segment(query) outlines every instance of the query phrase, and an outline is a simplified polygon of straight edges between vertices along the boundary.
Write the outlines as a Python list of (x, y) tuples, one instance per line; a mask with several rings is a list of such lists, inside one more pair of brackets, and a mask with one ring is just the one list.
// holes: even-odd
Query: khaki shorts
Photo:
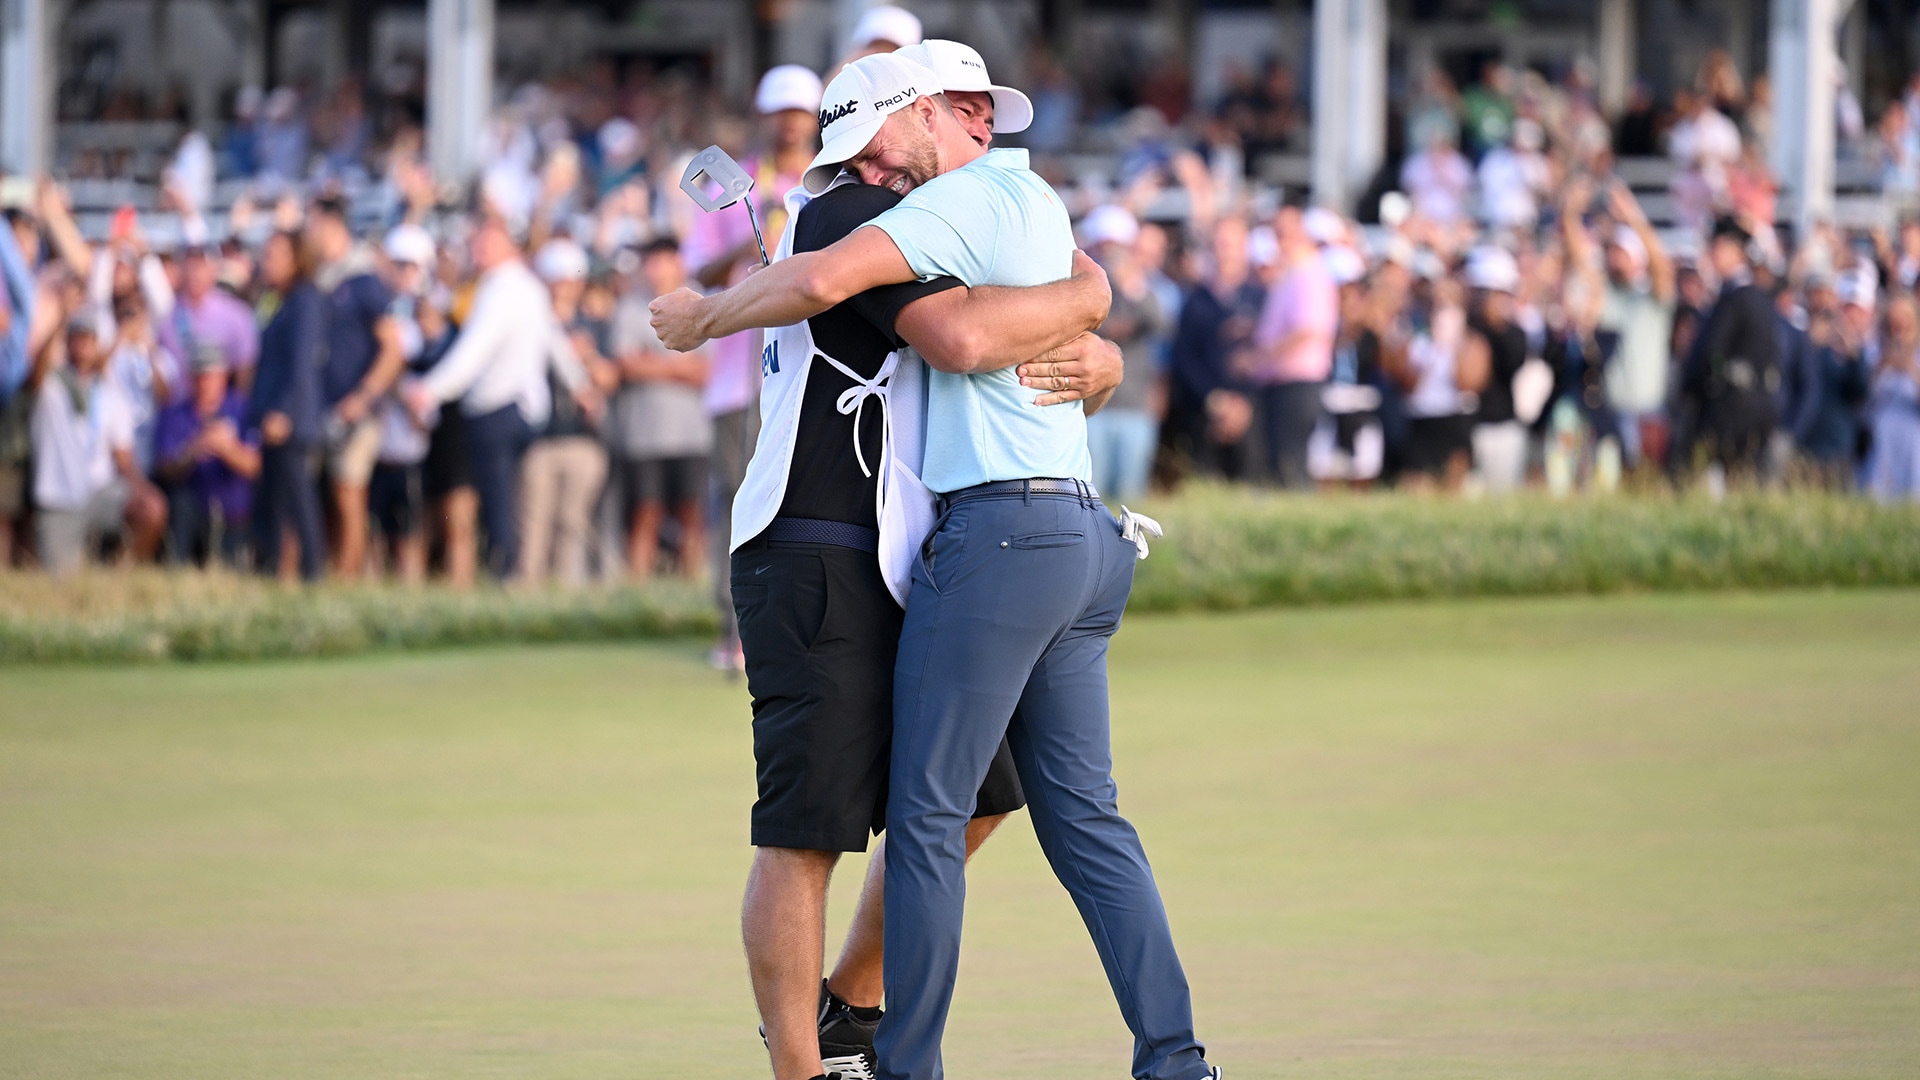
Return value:
[(332, 484), (363, 488), (368, 485), (377, 462), (382, 440), (381, 424), (378, 415), (369, 415), (347, 429), (342, 437), (329, 448), (328, 469)]
[(125, 480), (118, 478), (94, 494), (80, 507), (62, 509), (43, 507), (36, 512), (35, 521), (40, 558), (44, 566), (55, 575), (70, 573), (82, 565), (102, 538), (119, 532), (123, 528), (130, 490)]

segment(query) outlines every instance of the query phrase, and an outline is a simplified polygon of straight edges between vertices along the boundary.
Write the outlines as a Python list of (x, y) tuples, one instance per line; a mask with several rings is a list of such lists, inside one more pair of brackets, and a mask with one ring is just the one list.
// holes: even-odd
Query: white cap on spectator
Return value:
[(1872, 311), (1877, 305), (1878, 284), (1876, 272), (1870, 267), (1861, 267), (1838, 274), (1836, 282), (1836, 293), (1842, 305), (1860, 307)]
[(1379, 205), (1379, 217), (1381, 224), (1391, 229), (1396, 229), (1410, 217), (1412, 212), (1412, 203), (1407, 195), (1398, 191), (1389, 191), (1382, 195)]
[(851, 47), (857, 50), (881, 41), (900, 47), (918, 44), (923, 40), (922, 22), (911, 13), (901, 8), (889, 5), (875, 7), (866, 11), (857, 24), (852, 36)]
[(1648, 262), (1648, 252), (1644, 243), (1635, 230), (1624, 224), (1616, 225), (1610, 238), (1611, 245), (1622, 249), (1636, 265), (1644, 267)]
[(560, 238), (549, 241), (540, 248), (535, 258), (535, 269), (541, 278), (551, 284), (563, 281), (582, 280), (588, 276), (589, 264), (586, 252), (576, 243), (570, 239)]
[(1345, 285), (1355, 283), (1365, 278), (1367, 269), (1365, 260), (1357, 251), (1346, 247), (1330, 247), (1322, 255), (1328, 271), (1338, 285)]
[(820, 113), (822, 148), (803, 178), (806, 189), (814, 195), (824, 191), (840, 172), (842, 163), (861, 153), (891, 114), (910, 105), (919, 98), (941, 92), (937, 75), (920, 63), (891, 54), (873, 54), (848, 63), (826, 88)]
[(794, 63), (772, 67), (761, 78), (755, 95), (755, 108), (763, 115), (792, 109), (814, 114), (819, 110), (822, 99), (823, 89), (819, 76), (808, 68)]
[(299, 97), (296, 91), (289, 87), (283, 86), (273, 90), (265, 99), (262, 105), (265, 120), (275, 123), (282, 123), (292, 119), (299, 106)]
[(616, 116), (603, 123), (597, 133), (597, 142), (603, 157), (612, 160), (631, 158), (639, 153), (642, 143), (642, 134), (638, 126), (623, 117)]
[(409, 223), (402, 223), (388, 232), (383, 245), (385, 253), (391, 261), (430, 268), (435, 264), (437, 249), (431, 235), (420, 225)]
[(1518, 264), (1510, 253), (1501, 248), (1484, 247), (1475, 250), (1469, 257), (1466, 276), (1469, 285), (1473, 288), (1504, 293), (1517, 293), (1520, 281)]
[(1280, 257), (1280, 249), (1277, 235), (1270, 225), (1259, 225), (1249, 231), (1248, 240), (1248, 254), (1250, 262), (1256, 267), (1267, 267), (1276, 264)]
[(1138, 238), (1139, 224), (1134, 215), (1122, 207), (1111, 204), (1104, 204), (1091, 211), (1082, 221), (1080, 230), (1083, 246), (1089, 248), (1105, 243), (1131, 245)]
[(1411, 240), (1400, 234), (1383, 232), (1374, 235), (1369, 242), (1372, 256), (1378, 261), (1384, 263), (1393, 263), (1409, 270), (1413, 269), (1417, 260), (1417, 248)]
[(1305, 211), (1302, 217), (1302, 227), (1309, 238), (1321, 246), (1326, 246), (1343, 243), (1346, 238), (1346, 225), (1337, 213), (1325, 207), (1315, 206)]
[(936, 74), (943, 91), (979, 92), (990, 94), (994, 103), (993, 130), (997, 133), (1013, 133), (1025, 130), (1032, 123), (1033, 111), (1030, 99), (1019, 90), (993, 83), (981, 55), (972, 47), (960, 42), (943, 39), (929, 39), (898, 50), (897, 55), (922, 63)]

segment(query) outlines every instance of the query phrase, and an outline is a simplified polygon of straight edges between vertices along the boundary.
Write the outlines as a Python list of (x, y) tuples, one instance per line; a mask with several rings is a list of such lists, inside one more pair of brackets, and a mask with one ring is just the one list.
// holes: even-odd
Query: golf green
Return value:
[[(1230, 1077), (1912, 1077), (1920, 1074), (1920, 592), (1853, 592), (1412, 604), (1130, 621), (1114, 648), (1114, 729), (1122, 803), (1153, 855), (1194, 990), (1200, 1033)], [(744, 689), (704, 669), (695, 644), (494, 649), (295, 664), (0, 670), (0, 1077), (679, 1077), (733, 1080), (767, 1075), (736, 936), (753, 776)], [(966, 951), (946, 1056), (955, 1080), (1124, 1078), (1131, 1047), (1083, 928), (1018, 815), (973, 864)], [(851, 857), (836, 880), (830, 947), (847, 915), (863, 860)]]

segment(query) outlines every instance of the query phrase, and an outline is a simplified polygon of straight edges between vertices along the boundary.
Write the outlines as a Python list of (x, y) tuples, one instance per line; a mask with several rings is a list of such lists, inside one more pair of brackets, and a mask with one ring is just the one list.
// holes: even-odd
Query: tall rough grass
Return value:
[(0, 663), (75, 661), (230, 660), (332, 656), (375, 650), (403, 650), (501, 642), (579, 641), (680, 636), (715, 632), (716, 616), (704, 591), (668, 585), (569, 592), (332, 587), (293, 589), (227, 574), (101, 571), (58, 583), (36, 575), (0, 574)]
[[(1536, 498), (1473, 502), (1393, 496), (1303, 498), (1201, 486), (1147, 508), (1168, 530), (1138, 570), (1130, 607), (1136, 611), (1218, 610), (1411, 598), (1686, 590), (1920, 585), (1920, 507), (1879, 507), (1863, 500), (1806, 495), (1737, 497), (1723, 503), (1648, 496), (1562, 502)], [(342, 587), (291, 589), (235, 574), (102, 570), (59, 582), (34, 574), (0, 573), (0, 664), (292, 658), (489, 643), (630, 639), (711, 634), (717, 621), (705, 591), (673, 584), (547, 592)]]
[(1717, 503), (1701, 499), (1646, 496), (1557, 502), (1538, 497), (1478, 502), (1400, 497), (1299, 498), (1202, 487), (1151, 508), (1168, 532), (1138, 569), (1131, 602), (1134, 611), (1213, 610), (1406, 598), (1920, 584), (1920, 507), (1884, 507), (1859, 499), (1807, 495), (1748, 495)]

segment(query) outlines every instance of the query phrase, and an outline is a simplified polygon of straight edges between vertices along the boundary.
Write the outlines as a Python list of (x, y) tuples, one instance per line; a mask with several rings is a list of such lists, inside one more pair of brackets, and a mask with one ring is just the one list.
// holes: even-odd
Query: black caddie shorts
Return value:
[[(884, 828), (893, 712), (893, 670), (904, 615), (887, 588), (873, 554), (830, 545), (770, 541), (756, 537), (733, 554), (731, 581), (751, 696), (758, 795), (751, 814), (751, 843), (756, 846), (831, 851), (866, 851), (869, 838)], [(1003, 740), (976, 799), (975, 818), (1009, 813), (1025, 803), (1008, 746)]]

